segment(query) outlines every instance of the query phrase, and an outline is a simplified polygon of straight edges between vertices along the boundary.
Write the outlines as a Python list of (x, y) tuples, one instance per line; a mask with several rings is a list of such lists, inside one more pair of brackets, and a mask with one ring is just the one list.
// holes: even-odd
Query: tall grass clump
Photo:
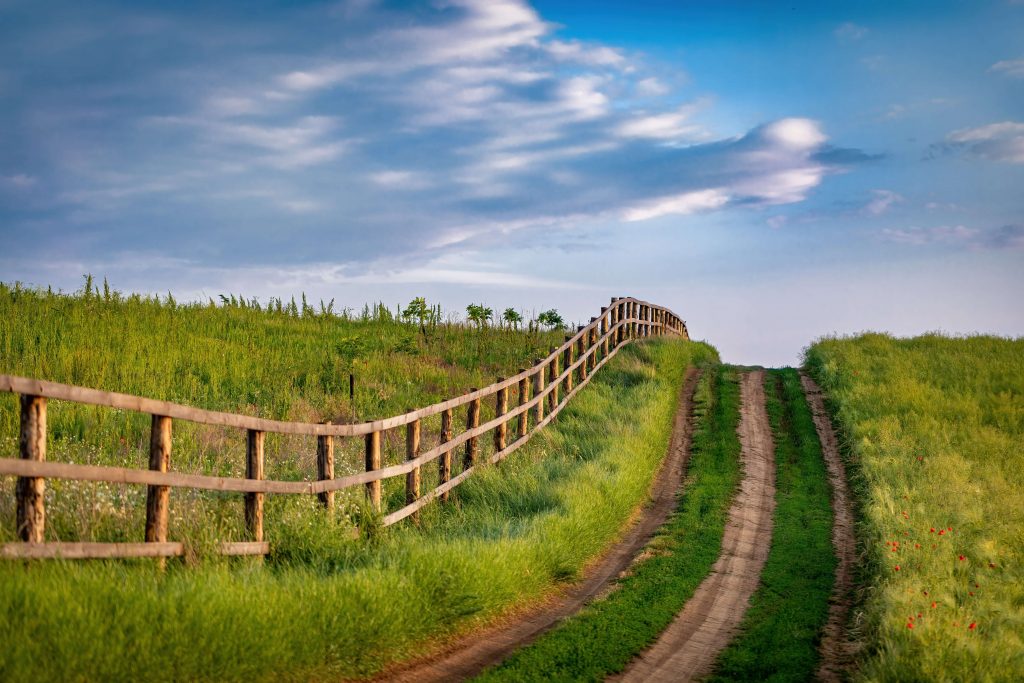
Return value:
[(828, 394), (857, 477), (854, 482), (861, 504), (868, 584), (862, 620), (865, 646), (863, 676), (872, 680), (1018, 680), (1024, 679), (1024, 434), (1024, 341), (986, 336), (955, 338), (934, 334), (902, 340), (878, 333), (855, 337), (822, 339), (806, 350), (806, 365)]
[(172, 562), (163, 575), (144, 562), (91, 562), (0, 565), (0, 638), (9, 645), (0, 649), (0, 680), (311, 680), (372, 675), (390, 662), (423, 652), (435, 639), (479, 625), (578, 576), (582, 567), (611, 543), (646, 496), (654, 473), (667, 449), (679, 387), (688, 364), (717, 362), (717, 353), (705, 344), (658, 339), (625, 347), (544, 431), (499, 465), (485, 467), (453, 492), (452, 503), (425, 507), (419, 527), (403, 523), (367, 539), (349, 538), (315, 511), (293, 511), (292, 540), (272, 541), (275, 550), (263, 566), (244, 561), (211, 559), (192, 567)]

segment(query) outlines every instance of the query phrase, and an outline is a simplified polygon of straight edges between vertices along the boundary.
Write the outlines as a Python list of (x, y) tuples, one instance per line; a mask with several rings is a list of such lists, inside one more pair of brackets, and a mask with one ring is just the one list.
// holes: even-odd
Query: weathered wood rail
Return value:
[[(229, 555), (266, 555), (270, 547), (263, 537), (263, 504), (265, 494), (313, 494), (329, 512), (334, 507), (334, 492), (363, 484), (372, 509), (382, 514), (381, 481), (406, 475), (406, 505), (383, 516), (384, 527), (418, 514), (419, 510), (436, 498), (446, 501), (450, 492), (479, 467), (479, 438), (492, 431), (494, 448), (487, 462), (498, 462), (522, 446), (555, 416), (625, 344), (647, 337), (672, 334), (688, 338), (685, 322), (668, 309), (632, 298), (613, 298), (609, 306), (528, 370), (452, 399), (381, 420), (343, 425), (290, 422), (205, 410), (163, 401), (21, 377), (0, 374), (0, 391), (20, 394), (20, 458), (0, 458), (0, 475), (17, 476), (16, 525), (20, 542), (0, 544), (0, 558), (92, 558), (167, 557), (185, 554), (185, 543), (168, 541), (169, 490), (175, 487), (244, 493), (245, 529), (250, 541), (222, 543), (219, 552)], [(45, 542), (44, 491), (47, 478), (143, 485), (148, 486), (144, 543)], [(152, 416), (148, 469), (46, 462), (48, 399), (147, 413)], [(171, 472), (172, 420), (246, 429), (246, 477), (236, 478)], [(316, 481), (281, 481), (264, 479), (264, 441), (267, 433), (316, 436)], [(365, 437), (365, 472), (339, 477), (334, 476), (334, 438)], [(385, 431), (405, 428), (406, 460), (399, 464), (381, 467), (381, 436)], [(440, 414), (441, 428), (437, 445), (421, 452), (421, 423), (424, 418)], [(439, 485), (425, 494), (421, 493), (421, 467), (437, 460)], [(482, 400), (494, 400), (496, 417), (480, 424)], [(466, 429), (455, 435), (455, 409), (466, 407)], [(461, 472), (452, 475), (452, 452), (464, 448)], [(509, 424), (514, 422), (513, 440), (509, 442)]]

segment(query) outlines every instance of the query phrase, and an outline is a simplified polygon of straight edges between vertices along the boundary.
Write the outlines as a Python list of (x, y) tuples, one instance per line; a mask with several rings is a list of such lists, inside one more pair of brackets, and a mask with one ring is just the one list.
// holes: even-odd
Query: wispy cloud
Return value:
[(865, 214), (872, 216), (879, 216), (885, 213), (894, 205), (904, 201), (904, 197), (894, 191), (882, 189), (872, 190), (873, 197), (865, 206), (863, 210)]
[(1012, 60), (1004, 60), (997, 62), (991, 66), (989, 70), (1012, 78), (1024, 78), (1024, 59), (1016, 59)]
[(954, 131), (947, 136), (944, 143), (932, 147), (940, 150), (944, 149), (963, 150), (973, 156), (990, 160), (1009, 163), (1024, 163), (1024, 123), (1008, 121), (972, 128), (967, 128)]
[(881, 238), (886, 241), (915, 246), (941, 245), (971, 249), (991, 249), (996, 250), (1024, 248), (1024, 224), (1009, 224), (995, 228), (983, 229), (961, 225), (949, 226), (898, 228), (883, 229), (879, 234)]
[(868, 33), (868, 29), (865, 27), (852, 22), (844, 22), (837, 27), (833, 32), (836, 38), (843, 42), (855, 42), (864, 38)]

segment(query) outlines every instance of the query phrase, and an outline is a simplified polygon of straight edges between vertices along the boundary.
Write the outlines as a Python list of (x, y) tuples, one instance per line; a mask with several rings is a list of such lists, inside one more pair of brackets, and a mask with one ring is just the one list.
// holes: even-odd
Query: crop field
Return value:
[(870, 334), (852, 338), (820, 340), (807, 350), (806, 363), (830, 398), (854, 469), (852, 482), (861, 506), (865, 593), (860, 637), (865, 647), (863, 676), (870, 680), (1021, 680), (1024, 676), (1024, 396), (1024, 341), (989, 337), (950, 338), (935, 334), (905, 340)]

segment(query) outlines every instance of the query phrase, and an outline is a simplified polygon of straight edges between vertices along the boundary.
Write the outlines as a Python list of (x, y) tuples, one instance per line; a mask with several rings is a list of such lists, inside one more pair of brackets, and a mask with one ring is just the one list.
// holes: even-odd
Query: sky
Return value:
[(228, 292), (262, 299), (302, 294), (356, 309), (378, 299), (392, 306), (422, 295), (456, 312), (475, 302), (533, 312), (555, 307), (569, 320), (587, 320), (614, 296), (634, 296), (671, 308), (730, 362), (769, 365), (799, 364), (802, 348), (823, 335), (879, 330), (905, 335), (934, 331), (1024, 336), (1024, 0), (765, 2), (440, 0), (433, 2), (48, 2), (0, 0), (0, 280), (74, 291), (89, 272), (123, 291), (173, 293), (177, 299), (202, 300)]

